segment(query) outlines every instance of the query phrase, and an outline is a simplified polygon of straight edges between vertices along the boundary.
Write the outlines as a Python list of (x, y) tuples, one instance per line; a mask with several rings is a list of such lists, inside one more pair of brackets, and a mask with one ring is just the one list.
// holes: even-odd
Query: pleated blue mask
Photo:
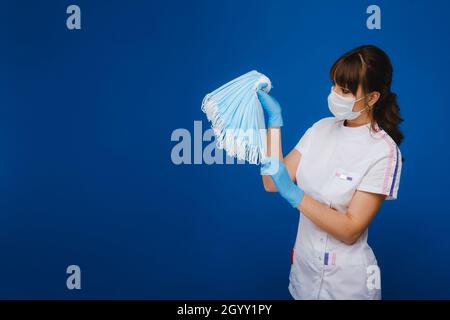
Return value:
[(365, 98), (365, 97), (356, 100), (356, 99), (349, 97), (345, 97), (338, 94), (334, 91), (332, 86), (330, 93), (328, 97), (328, 105), (331, 112), (337, 119), (342, 120), (346, 119), (347, 120), (351, 120), (355, 119), (360, 116), (363, 111), (368, 108), (368, 106), (358, 111), (353, 111), (354, 104), (359, 101)]

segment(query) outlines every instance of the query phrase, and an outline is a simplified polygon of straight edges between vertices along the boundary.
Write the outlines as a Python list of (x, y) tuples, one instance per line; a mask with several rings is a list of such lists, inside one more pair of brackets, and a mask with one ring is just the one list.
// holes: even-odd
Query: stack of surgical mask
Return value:
[(247, 161), (252, 164), (259, 164), (264, 157), (266, 148), (266, 132), (264, 115), (262, 107), (257, 96), (258, 85), (262, 83), (268, 84), (262, 90), (269, 92), (271, 88), (271, 82), (265, 75), (253, 70), (223, 85), (205, 96), (202, 103), (202, 110), (206, 115), (211, 124), (215, 134), (217, 147), (226, 151), (229, 156)]

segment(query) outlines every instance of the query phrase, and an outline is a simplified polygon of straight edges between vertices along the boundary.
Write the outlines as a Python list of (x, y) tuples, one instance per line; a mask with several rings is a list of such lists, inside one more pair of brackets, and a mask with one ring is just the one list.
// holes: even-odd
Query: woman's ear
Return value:
[(368, 105), (371, 107), (377, 102), (380, 96), (380, 93), (378, 91), (374, 91), (369, 94)]

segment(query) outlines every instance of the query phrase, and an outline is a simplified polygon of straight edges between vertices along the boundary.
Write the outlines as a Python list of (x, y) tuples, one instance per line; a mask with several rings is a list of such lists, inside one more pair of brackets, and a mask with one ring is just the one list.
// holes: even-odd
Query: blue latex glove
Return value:
[(274, 128), (283, 126), (283, 121), (281, 111), (281, 107), (277, 100), (261, 89), (267, 86), (267, 84), (259, 84), (257, 92), (258, 98), (261, 104), (267, 115), (268, 119), (268, 128)]
[(261, 171), (261, 175), (270, 175), (282, 197), (286, 199), (290, 203), (292, 207), (297, 207), (300, 203), (304, 195), (304, 191), (297, 186), (291, 179), (288, 173), (286, 166), (278, 158), (274, 157), (269, 157), (262, 162)]

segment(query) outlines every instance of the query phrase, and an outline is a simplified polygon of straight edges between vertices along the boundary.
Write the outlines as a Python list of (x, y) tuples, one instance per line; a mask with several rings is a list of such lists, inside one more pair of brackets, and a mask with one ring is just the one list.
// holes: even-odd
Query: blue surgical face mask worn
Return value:
[(331, 112), (337, 119), (342, 120), (351, 120), (355, 119), (361, 115), (361, 114), (368, 106), (361, 110), (356, 112), (353, 111), (354, 104), (359, 101), (365, 97), (363, 97), (357, 100), (353, 98), (349, 97), (345, 97), (338, 94), (333, 90), (333, 86), (330, 93), (328, 97), (328, 105)]

